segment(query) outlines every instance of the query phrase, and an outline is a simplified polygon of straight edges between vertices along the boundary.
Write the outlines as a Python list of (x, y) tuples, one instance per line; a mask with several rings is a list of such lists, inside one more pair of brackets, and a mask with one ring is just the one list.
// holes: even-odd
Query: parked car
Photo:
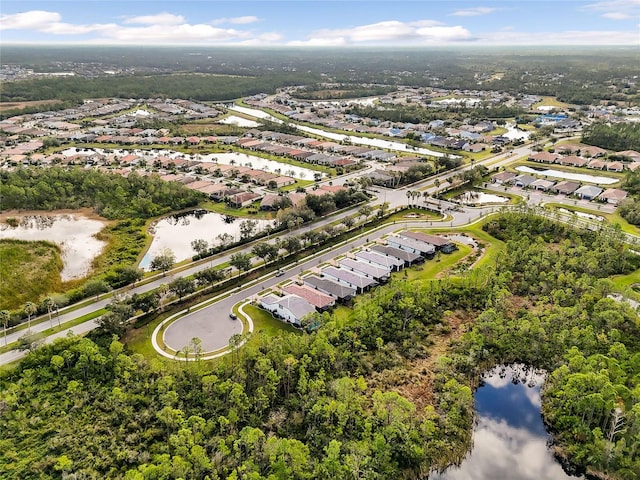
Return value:
[(276, 277), (280, 277), (280, 276), (284, 275), (284, 271), (280, 270), (278, 270), (275, 274)]
[(234, 313), (232, 311), (229, 315), (229, 317), (230, 319), (235, 320), (237, 319), (237, 315)]

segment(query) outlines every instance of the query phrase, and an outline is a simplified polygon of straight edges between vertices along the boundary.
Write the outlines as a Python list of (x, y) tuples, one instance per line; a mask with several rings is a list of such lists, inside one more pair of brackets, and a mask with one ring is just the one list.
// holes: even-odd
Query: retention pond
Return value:
[(498, 479), (521, 480), (536, 480), (545, 479), (562, 480), (586, 477), (568, 475), (554, 456), (549, 446), (550, 437), (545, 428), (541, 415), (541, 402), (540, 389), (544, 381), (544, 374), (517, 365), (507, 367), (501, 366), (489, 371), (483, 378), (483, 384), (475, 391), (475, 402), (477, 421), (474, 431), (472, 450), (459, 466), (450, 467), (442, 473), (429, 475), (429, 480), (494, 480)]

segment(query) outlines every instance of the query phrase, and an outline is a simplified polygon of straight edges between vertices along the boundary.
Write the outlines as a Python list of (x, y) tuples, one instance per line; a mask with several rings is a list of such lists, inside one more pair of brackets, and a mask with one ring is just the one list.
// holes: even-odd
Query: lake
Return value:
[(494, 480), (498, 479), (521, 480), (534, 480), (547, 479), (560, 480), (585, 478), (568, 475), (553, 455), (549, 447), (550, 437), (546, 430), (541, 417), (541, 405), (540, 388), (544, 381), (544, 374), (517, 366), (511, 367), (496, 367), (484, 376), (484, 383), (475, 391), (475, 402), (477, 421), (473, 435), (473, 449), (458, 467), (451, 467), (439, 474), (431, 474), (428, 480)]
[(306, 168), (250, 155), (235, 152), (229, 153), (219, 153), (199, 156), (199, 161), (206, 162), (212, 162), (227, 165), (243, 166), (255, 169), (288, 176), (299, 179), (313, 180), (316, 173), (321, 173), (322, 176), (327, 176), (323, 173)]
[(465, 205), (480, 205), (494, 203), (505, 203), (509, 201), (509, 198), (507, 197), (476, 191), (467, 191), (462, 194), (455, 197), (452, 199), (458, 202)]
[[(240, 237), (240, 225), (244, 219), (238, 217), (231, 223), (227, 223), (224, 216), (217, 213), (199, 210), (181, 214), (171, 215), (163, 218), (150, 227), (150, 233), (154, 238), (149, 248), (140, 263), (140, 268), (148, 269), (153, 258), (167, 248), (175, 254), (177, 262), (192, 258), (196, 254), (190, 245), (193, 240), (202, 239), (208, 242), (211, 247), (221, 243), (217, 235), (226, 233), (232, 236), (236, 242)], [(262, 231), (267, 227), (273, 225), (273, 220), (253, 220), (258, 223), (254, 234)]]
[(38, 241), (43, 240), (55, 243), (61, 247), (61, 253), (63, 264), (63, 268), (60, 274), (62, 282), (83, 277), (89, 273), (93, 259), (102, 251), (106, 243), (97, 239), (95, 235), (106, 226), (106, 222), (94, 219), (90, 219), (80, 215), (69, 214), (46, 215), (26, 215), (21, 217), (18, 226), (14, 228), (5, 223), (0, 223), (0, 239), (14, 239), (32, 241)]

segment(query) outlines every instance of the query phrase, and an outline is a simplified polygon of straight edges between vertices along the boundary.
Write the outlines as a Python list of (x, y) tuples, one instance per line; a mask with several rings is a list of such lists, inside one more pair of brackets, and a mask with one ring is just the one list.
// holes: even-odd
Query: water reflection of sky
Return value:
[(547, 445), (548, 438), (540, 414), (540, 376), (529, 376), (526, 383), (513, 383), (510, 371), (506, 370), (501, 374), (494, 370), (486, 379), (485, 384), (476, 391), (475, 400), (478, 421), (474, 431), (474, 443), (472, 451), (459, 467), (449, 469), (442, 474), (429, 476), (429, 480), (496, 480), (500, 479), (517, 480), (557, 480), (581, 478), (567, 475), (551, 453)]
[[(201, 214), (186, 214), (169, 216), (159, 220), (153, 229), (154, 238), (147, 252), (140, 263), (140, 268), (147, 269), (153, 258), (159, 254), (166, 248), (170, 249), (175, 255), (178, 262), (191, 258), (196, 253), (191, 246), (192, 240), (201, 239), (207, 241), (209, 245), (214, 246), (221, 243), (217, 236), (226, 233), (232, 236), (235, 242), (240, 239), (240, 225), (243, 219), (237, 219), (231, 223), (226, 223), (222, 215), (211, 212)], [(257, 225), (254, 233), (258, 233), (274, 222), (270, 220), (255, 220)]]
[(92, 261), (103, 249), (106, 243), (94, 237), (105, 226), (105, 222), (99, 220), (86, 218), (79, 215), (34, 215), (23, 217), (19, 226), (14, 228), (4, 224), (0, 224), (0, 239), (16, 239), (30, 241), (44, 240), (56, 243), (61, 247), (61, 253), (63, 264), (63, 268), (60, 274), (62, 280), (66, 281), (83, 277), (90, 271)]

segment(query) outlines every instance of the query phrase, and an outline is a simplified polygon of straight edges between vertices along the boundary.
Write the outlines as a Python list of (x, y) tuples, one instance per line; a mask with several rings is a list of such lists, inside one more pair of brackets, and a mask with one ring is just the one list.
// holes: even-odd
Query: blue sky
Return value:
[(598, 1), (564, 0), (461, 1), (449, 0), (357, 0), (221, 1), (213, 0), (155, 1), (51, 0), (47, 1), (3, 0), (0, 18), (0, 43), (52, 43), (161, 45), (336, 46), (527, 45), (640, 45), (640, 0), (608, 0)]

